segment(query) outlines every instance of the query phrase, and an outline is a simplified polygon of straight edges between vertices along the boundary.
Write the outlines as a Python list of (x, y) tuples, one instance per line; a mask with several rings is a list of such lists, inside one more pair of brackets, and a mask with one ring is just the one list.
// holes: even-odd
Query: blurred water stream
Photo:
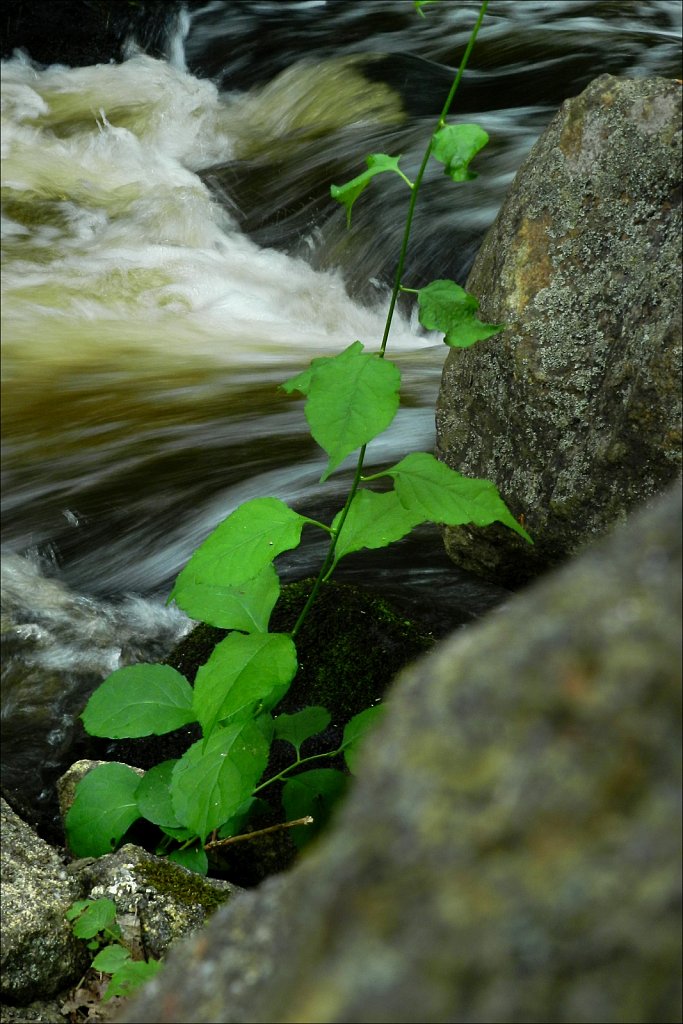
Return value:
[[(195, 546), (242, 500), (272, 493), (316, 518), (334, 514), (348, 474), (318, 486), (323, 458), (306, 432), (301, 403), (276, 390), (279, 383), (317, 355), (337, 352), (358, 338), (370, 349), (379, 341), (407, 198), (397, 178), (368, 191), (354, 213), (353, 233), (329, 198), (329, 185), (359, 173), (367, 152), (402, 153), (406, 173), (414, 172), (478, 9), (477, 3), (439, 3), (421, 20), (408, 0), (247, 1), (191, 4), (163, 61), (135, 52), (122, 64), (42, 68), (21, 54), (2, 63), (3, 425), (3, 766), (5, 782), (37, 798), (66, 756), (74, 716), (96, 682), (119, 663), (161, 654), (189, 624), (164, 602), (170, 583)], [(600, 73), (679, 76), (680, 5), (666, 0), (635, 3), (503, 2), (492, 4), (455, 114), (475, 119), (491, 134), (491, 144), (477, 160), (477, 180), (455, 188), (436, 164), (427, 176), (406, 273), (417, 286), (438, 276), (462, 280), (517, 168), (560, 102)], [(390, 551), (351, 557), (342, 572), (426, 611), (442, 630), (476, 616), (505, 597), (456, 571), (442, 551), (437, 529), (424, 529)], [(388, 434), (371, 447), (370, 462), (378, 465), (433, 446), (433, 411), (445, 350), (403, 307), (389, 346), (403, 373), (403, 408)], [(320, 549), (310, 540), (281, 567), (285, 579), (310, 574)]]

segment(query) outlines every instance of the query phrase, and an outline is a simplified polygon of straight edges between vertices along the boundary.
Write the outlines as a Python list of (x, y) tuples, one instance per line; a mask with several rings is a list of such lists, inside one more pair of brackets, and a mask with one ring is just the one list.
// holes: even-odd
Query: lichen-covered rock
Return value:
[(113, 900), (117, 909), (117, 918), (126, 944), (148, 957), (161, 958), (172, 942), (196, 930), (220, 906), (241, 891), (227, 882), (205, 878), (163, 858), (157, 857), (134, 845), (128, 843), (116, 852), (99, 858), (75, 862), (69, 869), (78, 879), (80, 887), (87, 897), (94, 899), (105, 897)]
[(445, 365), (437, 412), (437, 453), (444, 462), (467, 475), (494, 480), (515, 515), (523, 515), (536, 546), (530, 547), (503, 526), (447, 528), (444, 535), (450, 556), (463, 567), (509, 586), (516, 584), (561, 561), (677, 477), (681, 463), (681, 306), (680, 273), (681, 217), (681, 86), (665, 79), (619, 79), (605, 74), (564, 105), (535, 145), (519, 172), (476, 259), (466, 287), (480, 299), (483, 320), (508, 324), (504, 333), (466, 350), (451, 350)]
[(22, 1004), (50, 996), (78, 979), (87, 965), (88, 959), (83, 944), (74, 938), (71, 928), (64, 916), (65, 912), (82, 893), (77, 880), (69, 876), (64, 864), (56, 852), (42, 840), (14, 812), (4, 800), (0, 802), (2, 902), (1, 935), (1, 989), (3, 1001)]
[(397, 679), (383, 722), (366, 747), (358, 781), (331, 832), (290, 873), (273, 878), (217, 914), (198, 938), (171, 951), (168, 966), (123, 1016), (127, 1022), (418, 1022), (551, 1022), (581, 1024), (676, 1022), (681, 1020), (680, 808), (681, 496), (677, 487), (610, 537), (479, 624), (450, 638)]
[[(116, 904), (117, 920), (124, 933), (124, 942), (147, 957), (161, 958), (172, 942), (194, 931), (222, 904), (242, 890), (226, 881), (205, 878), (167, 859), (155, 856), (133, 843), (127, 843), (116, 852), (96, 858), (85, 858), (74, 861), (66, 870), (78, 880), (79, 889), (85, 897), (93, 899), (107, 897)], [(75, 763), (57, 782), (61, 814), (64, 820), (73, 802), (78, 784), (92, 770), (104, 761), (82, 760)], [(141, 778), (145, 774), (142, 769), (132, 768)]]
[[(62, 1021), (58, 1003), (44, 1001), (79, 980), (94, 956), (74, 934), (64, 915), (76, 899), (107, 897), (115, 902), (123, 943), (137, 956), (162, 958), (173, 942), (196, 931), (217, 908), (242, 891), (228, 882), (205, 878), (163, 858), (157, 857), (131, 843), (102, 858), (85, 858), (67, 864), (17, 816), (3, 799), (1, 803), (2, 845), (2, 1001), (0, 1021)], [(71, 781), (93, 766), (92, 762), (80, 762)], [(65, 797), (68, 806), (68, 785)]]

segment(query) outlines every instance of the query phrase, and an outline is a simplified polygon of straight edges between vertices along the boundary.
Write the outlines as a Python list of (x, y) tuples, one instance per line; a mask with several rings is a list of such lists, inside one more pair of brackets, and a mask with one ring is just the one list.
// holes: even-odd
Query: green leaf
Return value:
[(259, 574), (237, 586), (230, 587), (208, 582), (194, 583), (187, 579), (175, 595), (176, 604), (192, 618), (220, 628), (241, 630), (246, 633), (267, 631), (271, 613), (280, 594), (280, 580), (272, 564), (267, 564)]
[(115, 996), (129, 997), (162, 969), (162, 963), (156, 960), (142, 961), (133, 961), (128, 959), (113, 975), (102, 1000), (104, 1002)]
[(331, 716), (326, 708), (318, 706), (309, 706), (298, 712), (291, 714), (283, 713), (274, 718), (274, 733), (276, 738), (285, 740), (295, 747), (297, 754), (297, 758), (300, 757), (300, 747), (307, 739), (325, 730), (331, 721)]
[(105, 973), (112, 974), (121, 968), (123, 964), (131, 960), (131, 955), (128, 949), (119, 944), (114, 944), (106, 947), (99, 952), (92, 962), (91, 967), (98, 971)]
[(260, 730), (267, 744), (270, 746), (274, 735), (274, 723), (270, 714), (268, 713), (270, 709), (265, 709), (263, 713), (259, 713), (256, 718), (253, 719), (254, 723)]
[(307, 843), (322, 830), (329, 820), (334, 807), (345, 792), (349, 781), (348, 776), (332, 769), (313, 769), (289, 778), (284, 784), (282, 794), (282, 802), (288, 821), (309, 815), (313, 817), (313, 824), (308, 826), (298, 826), (291, 829), (292, 839), (299, 848)]
[(164, 734), (194, 721), (195, 717), (192, 711), (192, 688), (184, 677), (170, 666), (158, 664), (141, 664), (121, 668), (109, 675), (92, 695), (81, 715), (85, 728), (91, 735), (116, 739)]
[[(166, 835), (182, 843), (195, 838), (196, 834), (193, 830), (181, 827), (159, 826), (160, 830)], [(166, 847), (161, 845), (156, 849), (155, 853), (160, 856), (166, 855)]]
[(401, 502), (406, 508), (422, 515), (425, 520), (452, 526), (468, 523), (483, 526), (499, 521), (513, 530), (529, 542), (533, 543), (529, 535), (508, 509), (494, 484), (488, 480), (467, 478), (446, 466), (429, 453), (414, 453), (381, 474), (393, 477), (395, 489)]
[(253, 715), (255, 709), (270, 710), (282, 699), (297, 670), (296, 646), (287, 634), (267, 633), (244, 634), (231, 633), (215, 647), (208, 661), (197, 672), (194, 689), (194, 710), (205, 734), (209, 734), (218, 722), (237, 716), (241, 718)]
[(106, 763), (91, 770), (77, 785), (74, 801), (66, 816), (65, 825), (69, 846), (76, 857), (96, 857), (111, 853), (128, 828), (140, 817), (136, 796), (136, 791), (140, 782), (140, 776), (126, 765), (115, 763)]
[(180, 828), (181, 826), (173, 810), (170, 789), (173, 769), (177, 762), (176, 758), (163, 762), (149, 769), (141, 780), (136, 793), (137, 804), (141, 815), (152, 823), (168, 828)]
[(256, 722), (246, 721), (232, 724), (226, 728), (217, 728), (209, 737), (194, 744), (177, 763), (173, 772), (172, 785), (173, 806), (178, 819), (204, 842), (208, 834), (228, 820), (251, 795), (267, 764), (270, 745)]
[[(314, 370), (314, 365), (319, 359), (313, 359), (307, 368), (296, 375), (281, 383), (279, 387), (288, 394), (292, 394), (293, 391), (298, 391), (305, 395), (308, 395), (313, 378)], [(317, 357), (321, 359), (330, 357)], [(356, 342), (357, 345), (361, 343)]]
[(252, 815), (260, 814), (272, 814), (272, 806), (265, 800), (259, 797), (249, 797), (236, 811), (220, 828), (218, 832), (218, 838), (227, 838), (241, 833), (244, 829), (246, 823)]
[(476, 154), (489, 142), (489, 135), (476, 124), (460, 124), (446, 126), (436, 131), (433, 136), (431, 153), (437, 160), (445, 165), (444, 173), (448, 175), (455, 183), (473, 179), (477, 177), (476, 173), (469, 170), (469, 164)]
[(465, 348), (501, 332), (506, 325), (494, 325), (481, 322), (476, 315), (479, 305), (478, 300), (451, 280), (438, 280), (423, 288), (418, 290), (419, 319), (421, 324), (429, 330), (435, 330), (445, 333), (444, 341), (448, 346)]
[(83, 911), (87, 907), (92, 904), (93, 901), (89, 899), (74, 901), (66, 911), (64, 915), (68, 921), (72, 921), (78, 917)]
[(169, 598), (184, 606), (186, 587), (190, 602), (196, 595), (196, 587), (217, 588), (239, 587), (247, 581), (255, 578), (282, 552), (299, 545), (302, 528), (307, 519), (299, 515), (277, 498), (267, 497), (245, 502), (220, 523), (192, 555), (188, 563), (178, 576)]
[(385, 713), (386, 709), (384, 705), (376, 705), (362, 711), (349, 720), (344, 730), (342, 744), (345, 760), (350, 771), (355, 772), (358, 758), (358, 749), (364, 740), (366, 734), (374, 728), (377, 722)]
[(113, 932), (116, 927), (116, 905), (111, 899), (104, 897), (94, 900), (87, 899), (75, 902), (64, 915), (70, 920), (77, 918), (72, 925), (72, 929), (75, 936), (82, 939), (89, 939), (106, 929)]
[(393, 363), (374, 354), (364, 353), (362, 344), (358, 340), (335, 357), (321, 357), (313, 360), (309, 370), (285, 382), (282, 387), (287, 393), (297, 389), (307, 396), (305, 412), (313, 437), (329, 456), (329, 463), (320, 481), (326, 480), (334, 469), (351, 453), (374, 438), (388, 427), (394, 418), (399, 404), (400, 371)]
[[(359, 489), (354, 497), (335, 548), (333, 566), (344, 556), (363, 548), (375, 549), (384, 547), (402, 538), (426, 518), (419, 511), (408, 509), (402, 504), (394, 491), (378, 493), (365, 489)], [(341, 511), (333, 521), (332, 528), (336, 529), (341, 517)]]
[(169, 854), (167, 859), (200, 875), (206, 876), (208, 872), (208, 858), (206, 853), (202, 847), (198, 846), (194, 846), (176, 850)]
[(366, 157), (367, 170), (342, 186), (331, 185), (330, 190), (331, 196), (345, 206), (346, 210), (347, 227), (351, 226), (351, 214), (353, 205), (356, 200), (369, 184), (373, 177), (380, 173), (387, 172), (396, 172), (410, 185), (405, 176), (398, 166), (400, 157), (392, 157), (385, 154), (374, 154)]

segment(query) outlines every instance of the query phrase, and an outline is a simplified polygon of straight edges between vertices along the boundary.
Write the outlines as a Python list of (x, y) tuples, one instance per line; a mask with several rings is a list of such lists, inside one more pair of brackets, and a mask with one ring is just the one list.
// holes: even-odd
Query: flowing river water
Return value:
[[(401, 153), (406, 174), (414, 174), (478, 10), (478, 3), (443, 0), (418, 17), (410, 0), (218, 0), (183, 11), (169, 28), (164, 61), (130, 48), (127, 61), (76, 68), (34, 65), (24, 53), (2, 62), (3, 426), (3, 779), (35, 801), (49, 799), (49, 783), (66, 759), (74, 717), (97, 682), (119, 664), (161, 656), (190, 624), (164, 601), (174, 576), (212, 527), (245, 499), (274, 494), (315, 518), (332, 517), (350, 476), (347, 469), (320, 486), (324, 458), (307, 433), (301, 403), (278, 391), (278, 384), (318, 355), (334, 354), (358, 338), (369, 350), (379, 343), (408, 195), (399, 179), (376, 182), (356, 205), (352, 233), (346, 230), (344, 212), (329, 199), (329, 186), (360, 173), (367, 152)], [(482, 124), (492, 140), (477, 160), (478, 179), (455, 187), (434, 163), (418, 207), (406, 276), (416, 287), (440, 276), (464, 282), (474, 254), (522, 160), (557, 108), (600, 73), (680, 77), (680, 5), (673, 0), (622, 3), (558, 0), (551, 2), (492, 2), (453, 115)], [(389, 551), (350, 557), (340, 575), (382, 589), (416, 611), (426, 608), (442, 630), (474, 618), (506, 596), (459, 573), (443, 553), (437, 529), (424, 528)], [(403, 374), (402, 408), (389, 432), (368, 450), (371, 466), (434, 447), (434, 404), (446, 350), (406, 305), (394, 325), (388, 350)], [(284, 579), (313, 573), (321, 548), (310, 539), (280, 566)]]

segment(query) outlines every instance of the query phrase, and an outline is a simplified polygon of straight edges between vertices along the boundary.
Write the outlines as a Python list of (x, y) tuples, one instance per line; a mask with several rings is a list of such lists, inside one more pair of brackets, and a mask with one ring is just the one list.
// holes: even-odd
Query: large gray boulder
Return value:
[(523, 164), (476, 259), (466, 287), (480, 299), (484, 320), (508, 324), (505, 332), (468, 350), (451, 350), (445, 364), (437, 412), (437, 455), (465, 475), (493, 479), (516, 516), (522, 515), (536, 543), (533, 549), (504, 527), (446, 529), (447, 552), (464, 568), (512, 586), (561, 561), (647, 498), (663, 490), (681, 471), (681, 85), (670, 79), (620, 79), (604, 74), (577, 97), (564, 103)]
[(289, 873), (270, 879), (217, 913), (198, 937), (171, 950), (168, 965), (121, 1018), (128, 1022), (483, 1022), (672, 1022), (680, 1020), (680, 851), (681, 494), (678, 486), (608, 539), (465, 632), (458, 632), (396, 679), (385, 719), (366, 747), (357, 783), (328, 835)]

